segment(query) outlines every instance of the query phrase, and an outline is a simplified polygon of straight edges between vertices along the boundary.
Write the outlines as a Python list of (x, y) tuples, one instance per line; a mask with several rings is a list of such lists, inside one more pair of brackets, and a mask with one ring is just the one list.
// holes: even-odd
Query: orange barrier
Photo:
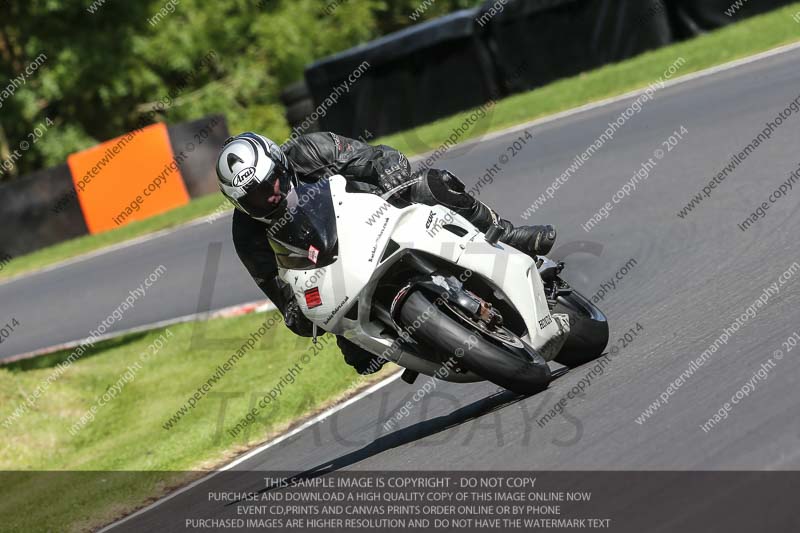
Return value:
[(67, 160), (80, 204), (89, 232), (93, 234), (116, 228), (136, 220), (141, 220), (188, 203), (189, 197), (178, 164), (182, 161), (174, 157), (166, 126), (160, 123), (134, 131), (78, 153), (70, 155)]

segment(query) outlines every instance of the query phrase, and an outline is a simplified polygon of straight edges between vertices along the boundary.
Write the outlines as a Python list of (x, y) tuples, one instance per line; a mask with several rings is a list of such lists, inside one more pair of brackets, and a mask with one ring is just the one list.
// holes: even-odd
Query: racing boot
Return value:
[(337, 336), (337, 344), (344, 356), (345, 362), (352, 367), (361, 375), (368, 375), (379, 371), (387, 361), (381, 357), (374, 355), (358, 346), (341, 336)]
[(475, 205), (470, 208), (457, 211), (480, 230), (485, 232), (493, 225), (499, 225), (503, 231), (499, 238), (500, 241), (513, 247), (531, 256), (546, 255), (552, 249), (557, 236), (555, 228), (551, 225), (539, 225), (514, 227), (512, 223), (499, 217), (494, 211), (480, 201), (475, 200)]

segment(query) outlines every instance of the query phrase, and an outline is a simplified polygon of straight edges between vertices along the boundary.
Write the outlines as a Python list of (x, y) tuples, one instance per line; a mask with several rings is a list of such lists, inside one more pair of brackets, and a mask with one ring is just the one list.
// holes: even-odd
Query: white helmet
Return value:
[[(279, 146), (268, 138), (251, 132), (245, 132), (229, 139), (225, 142), (218, 157), (216, 170), (221, 191), (236, 207), (253, 218), (267, 220), (277, 218), (286, 207), (286, 196), (295, 184), (296, 178), (289, 161)], [(280, 192), (283, 197), (279, 204), (270, 204), (266, 200), (274, 195), (274, 188), (276, 179), (280, 185)]]

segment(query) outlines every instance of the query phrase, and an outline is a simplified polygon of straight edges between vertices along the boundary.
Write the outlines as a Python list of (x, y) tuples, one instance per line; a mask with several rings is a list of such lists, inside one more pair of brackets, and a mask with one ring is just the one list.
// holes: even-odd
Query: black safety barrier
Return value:
[(285, 87), (281, 92), (279, 96), (281, 102), (285, 108), (285, 117), (291, 129), (302, 127), (304, 133), (312, 133), (320, 130), (318, 121), (307, 119), (315, 110), (314, 101), (304, 78)]
[[(693, 0), (488, 0), (478, 9), (464, 10), (408, 28), (316, 62), (306, 69), (305, 76), (315, 107), (306, 127), (293, 121), (297, 133), (307, 133), (319, 127), (355, 137), (367, 130), (378, 136), (410, 128), (481, 105), (489, 100), (542, 86), (553, 81), (591, 70), (793, 2), (788, 0)], [(347, 79), (362, 65), (369, 65), (354, 82)], [(299, 121), (308, 108), (299, 109), (292, 116)]]
[[(488, 100), (498, 94), (491, 58), (474, 30), (477, 9), (456, 11), (441, 18), (414, 26), (322, 60), (308, 67), (305, 76), (316, 106), (315, 115), (321, 128), (357, 138), (367, 131), (377, 136), (408, 128), (446, 116)], [(299, 127), (298, 133), (308, 133)]]
[(3, 205), (2, 218), (0, 225), (0, 246), (5, 252), (14, 257), (73, 238), (88, 234), (88, 230), (77, 198), (68, 166), (64, 164), (29, 174), (11, 182), (0, 186), (0, 205)]
[(168, 134), (170, 142), (188, 193), (192, 198), (212, 193), (219, 192), (215, 170), (216, 160), (222, 145), (229, 135), (229, 132), (225, 117), (221, 115), (212, 115), (196, 120), (168, 126)]
[(500, 0), (485, 3), (477, 20), (477, 30), (490, 50), (504, 88), (509, 93), (529, 90), (562, 78), (571, 76), (663, 46), (673, 41), (666, 10), (660, 0), (510, 0), (504, 3)]

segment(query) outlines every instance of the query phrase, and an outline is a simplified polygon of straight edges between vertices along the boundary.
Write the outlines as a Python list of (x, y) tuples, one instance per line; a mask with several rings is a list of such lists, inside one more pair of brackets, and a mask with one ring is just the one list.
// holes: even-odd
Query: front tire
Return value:
[[(464, 325), (441, 310), (422, 291), (415, 291), (407, 297), (400, 311), (400, 322), (410, 330), (413, 337), (426, 347), (436, 351), (445, 361), (454, 357), (467, 369), (496, 384), (520, 394), (532, 394), (545, 389), (551, 380), (550, 370), (545, 360), (528, 346), (522, 350), (515, 350), (508, 347), (502, 347), (490, 341), (477, 331)], [(476, 338), (474, 343), (466, 344), (472, 334)], [(457, 357), (458, 349), (463, 350), (463, 355)]]
[(559, 363), (572, 368), (591, 362), (601, 356), (607, 345), (609, 338), (609, 327), (605, 315), (587, 299), (577, 291), (573, 291), (567, 296), (559, 297), (552, 313), (561, 313), (569, 315), (570, 329), (570, 334), (555, 360)]

